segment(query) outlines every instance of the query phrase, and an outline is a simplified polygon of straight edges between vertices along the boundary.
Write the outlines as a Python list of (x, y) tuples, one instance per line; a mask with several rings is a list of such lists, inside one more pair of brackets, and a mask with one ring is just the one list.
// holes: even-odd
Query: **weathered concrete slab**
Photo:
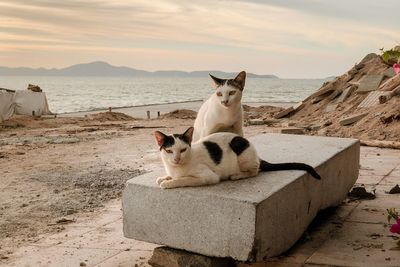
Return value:
[(290, 113), (294, 111), (293, 105), (292, 107), (290, 107), (286, 109), (275, 114), (274, 117), (275, 119), (279, 119), (284, 117), (288, 115)]
[(342, 126), (349, 125), (354, 123), (360, 120), (369, 114), (367, 113), (369, 112), (365, 112), (363, 113), (357, 114), (341, 119), (339, 122)]
[(364, 77), (360, 82), (360, 84), (357, 91), (355, 92), (360, 93), (366, 93), (377, 90), (379, 87), (382, 80), (384, 76), (381, 74), (372, 74)]
[(249, 138), (256, 146), (261, 158), (271, 162), (287, 162), (291, 161), (304, 162), (314, 166), (322, 177), (322, 180), (316, 180), (303, 171), (287, 171), (262, 173), (257, 177), (236, 181), (223, 182), (217, 185), (192, 188), (181, 188), (166, 190), (160, 189), (155, 181), (156, 177), (164, 174), (164, 170), (160, 169), (129, 180), (123, 193), (123, 211), (124, 233), (126, 237), (169, 246), (209, 256), (222, 257), (232, 257), (237, 260), (259, 261), (266, 257), (271, 257), (282, 253), (291, 247), (301, 236), (319, 210), (340, 204), (358, 177), (359, 155), (359, 140), (323, 137), (315, 137), (296, 135), (265, 134)]
[(353, 91), (354, 93), (355, 87), (356, 86), (350, 86), (346, 88), (339, 97), (338, 97), (336, 102), (339, 103), (340, 103), (344, 102), (347, 98), (348, 97), (352, 94)]
[(358, 108), (365, 108), (374, 106), (380, 104), (379, 101), (379, 100), (381, 96), (386, 94), (386, 92), (382, 91), (373, 91), (367, 94), (369, 95), (359, 104)]
[(304, 134), (304, 130), (303, 128), (293, 127), (286, 127), (288, 128), (284, 128), (279, 131), (283, 134)]

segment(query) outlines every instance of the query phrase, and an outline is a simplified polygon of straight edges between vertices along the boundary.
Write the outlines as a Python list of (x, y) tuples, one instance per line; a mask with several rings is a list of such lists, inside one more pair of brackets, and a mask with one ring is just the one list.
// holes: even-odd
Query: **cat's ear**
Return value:
[(234, 80), (237, 85), (238, 85), (240, 90), (243, 90), (245, 86), (246, 74), (246, 72), (245, 71), (241, 71), (235, 78)]
[(217, 88), (224, 85), (225, 81), (225, 79), (221, 79), (214, 76), (210, 74), (209, 75), (213, 81), (213, 83), (215, 87), (216, 88)]
[(183, 136), (188, 142), (188, 144), (191, 144), (192, 140), (193, 133), (194, 131), (194, 127), (192, 127), (188, 128), (183, 134)]
[(164, 145), (166, 137), (166, 135), (159, 131), (155, 131), (154, 134), (154, 135), (156, 139), (157, 143), (160, 147)]

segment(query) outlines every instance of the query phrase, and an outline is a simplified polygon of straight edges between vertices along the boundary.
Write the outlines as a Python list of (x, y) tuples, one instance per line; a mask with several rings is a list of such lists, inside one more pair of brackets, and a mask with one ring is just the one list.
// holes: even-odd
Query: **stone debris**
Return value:
[(292, 107), (290, 107), (274, 115), (274, 118), (277, 119), (282, 118), (286, 116), (290, 113), (294, 111), (294, 108)]
[(385, 82), (379, 87), (379, 90), (384, 91), (390, 91), (399, 86), (400, 86), (400, 73), (389, 79)]
[(353, 187), (351, 191), (348, 194), (350, 200), (355, 200), (364, 199), (371, 200), (376, 198), (375, 193), (375, 191), (369, 192), (367, 192), (364, 186), (355, 186), (357, 187)]
[(28, 84), (27, 90), (30, 90), (34, 92), (42, 92), (42, 90), (38, 85)]
[(341, 103), (345, 101), (347, 98), (348, 97), (355, 91), (356, 87), (357, 86), (351, 85), (347, 87), (337, 99), (336, 103)]
[(248, 120), (247, 123), (249, 125), (260, 125), (269, 124), (268, 121), (264, 121), (263, 119), (250, 119), (252, 120)]
[(369, 95), (359, 104), (358, 108), (365, 108), (373, 106), (380, 104), (380, 100), (379, 100), (382, 95), (385, 95), (385, 92), (379, 91), (373, 91), (367, 94)]
[(393, 96), (400, 95), (400, 85), (395, 89), (394, 89), (391, 91), (385, 93), (380, 96), (379, 97), (379, 103), (382, 104), (383, 104), (390, 100)]
[(394, 71), (393, 67), (388, 68), (384, 73), (383, 72), (384, 77), (388, 77), (391, 78), (396, 75), (395, 71)]
[(326, 105), (325, 112), (330, 112), (335, 111), (338, 106), (338, 104), (329, 104), (327, 107)]
[(352, 124), (360, 120), (366, 116), (368, 115), (367, 111), (366, 113), (357, 114), (349, 117), (343, 118), (345, 119), (340, 120), (340, 124), (344, 126)]
[(304, 134), (304, 129), (295, 127), (292, 127), (288, 128), (284, 128), (279, 131), (283, 134)]
[(358, 89), (356, 92), (360, 94), (365, 93), (366, 93), (377, 90), (379, 87), (382, 80), (384, 76), (383, 74), (374, 74), (372, 75), (368, 75), (363, 78), (360, 82), (360, 84)]
[(386, 193), (390, 194), (400, 194), (400, 188), (398, 184), (397, 184), (392, 188), (391, 188), (389, 192)]
[[(394, 144), (384, 142), (399, 142), (400, 136), (400, 82), (399, 64), (388, 64), (382, 56), (371, 52), (344, 74), (322, 84), (321, 88), (300, 102), (288, 108), (267, 113), (257, 109), (258, 114), (250, 119), (274, 119), (278, 121), (275, 125), (280, 125), (285, 128), (282, 132), (291, 131), (292, 127), (299, 128), (311, 135), (319, 135), (358, 138), (365, 144), (375, 144), (393, 147)], [(254, 114), (256, 109), (247, 111)], [(298, 125), (306, 125), (309, 127), (302, 127)], [(331, 123), (326, 125), (326, 120)], [(399, 146), (395, 143), (394, 147)]]

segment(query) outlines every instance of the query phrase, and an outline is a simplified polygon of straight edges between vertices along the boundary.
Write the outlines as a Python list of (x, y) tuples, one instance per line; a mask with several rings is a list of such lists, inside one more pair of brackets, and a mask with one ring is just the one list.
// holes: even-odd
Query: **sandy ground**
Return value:
[[(153, 166), (161, 164), (155, 142), (152, 133), (157, 129), (167, 133), (182, 132), (193, 123), (195, 112), (183, 111), (162, 116), (161, 118), (148, 120), (134, 119), (121, 113), (106, 113), (90, 115), (83, 118), (45, 118), (35, 119), (19, 116), (6, 121), (0, 129), (0, 168), (1, 172), (0, 195), (0, 261), (8, 259), (13, 250), (25, 244), (36, 241), (39, 235), (48, 233), (61, 232), (72, 217), (79, 217), (79, 213), (92, 213), (105, 205), (109, 200), (119, 198), (126, 180), (152, 169)], [(245, 135), (250, 136), (261, 132), (272, 131), (264, 126), (245, 127)]]

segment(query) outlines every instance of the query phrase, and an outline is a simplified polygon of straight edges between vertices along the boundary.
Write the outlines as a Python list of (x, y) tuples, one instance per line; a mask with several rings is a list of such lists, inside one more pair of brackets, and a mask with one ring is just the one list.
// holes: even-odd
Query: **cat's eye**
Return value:
[(237, 92), (235, 91), (231, 91), (230, 90), (229, 95), (233, 95)]
[(186, 148), (182, 149), (179, 151), (182, 153), (186, 151), (188, 149)]
[(222, 93), (220, 92), (215, 93), (218, 95), (216, 96), (222, 96)]
[(164, 150), (168, 153), (173, 153), (173, 151), (171, 150)]

